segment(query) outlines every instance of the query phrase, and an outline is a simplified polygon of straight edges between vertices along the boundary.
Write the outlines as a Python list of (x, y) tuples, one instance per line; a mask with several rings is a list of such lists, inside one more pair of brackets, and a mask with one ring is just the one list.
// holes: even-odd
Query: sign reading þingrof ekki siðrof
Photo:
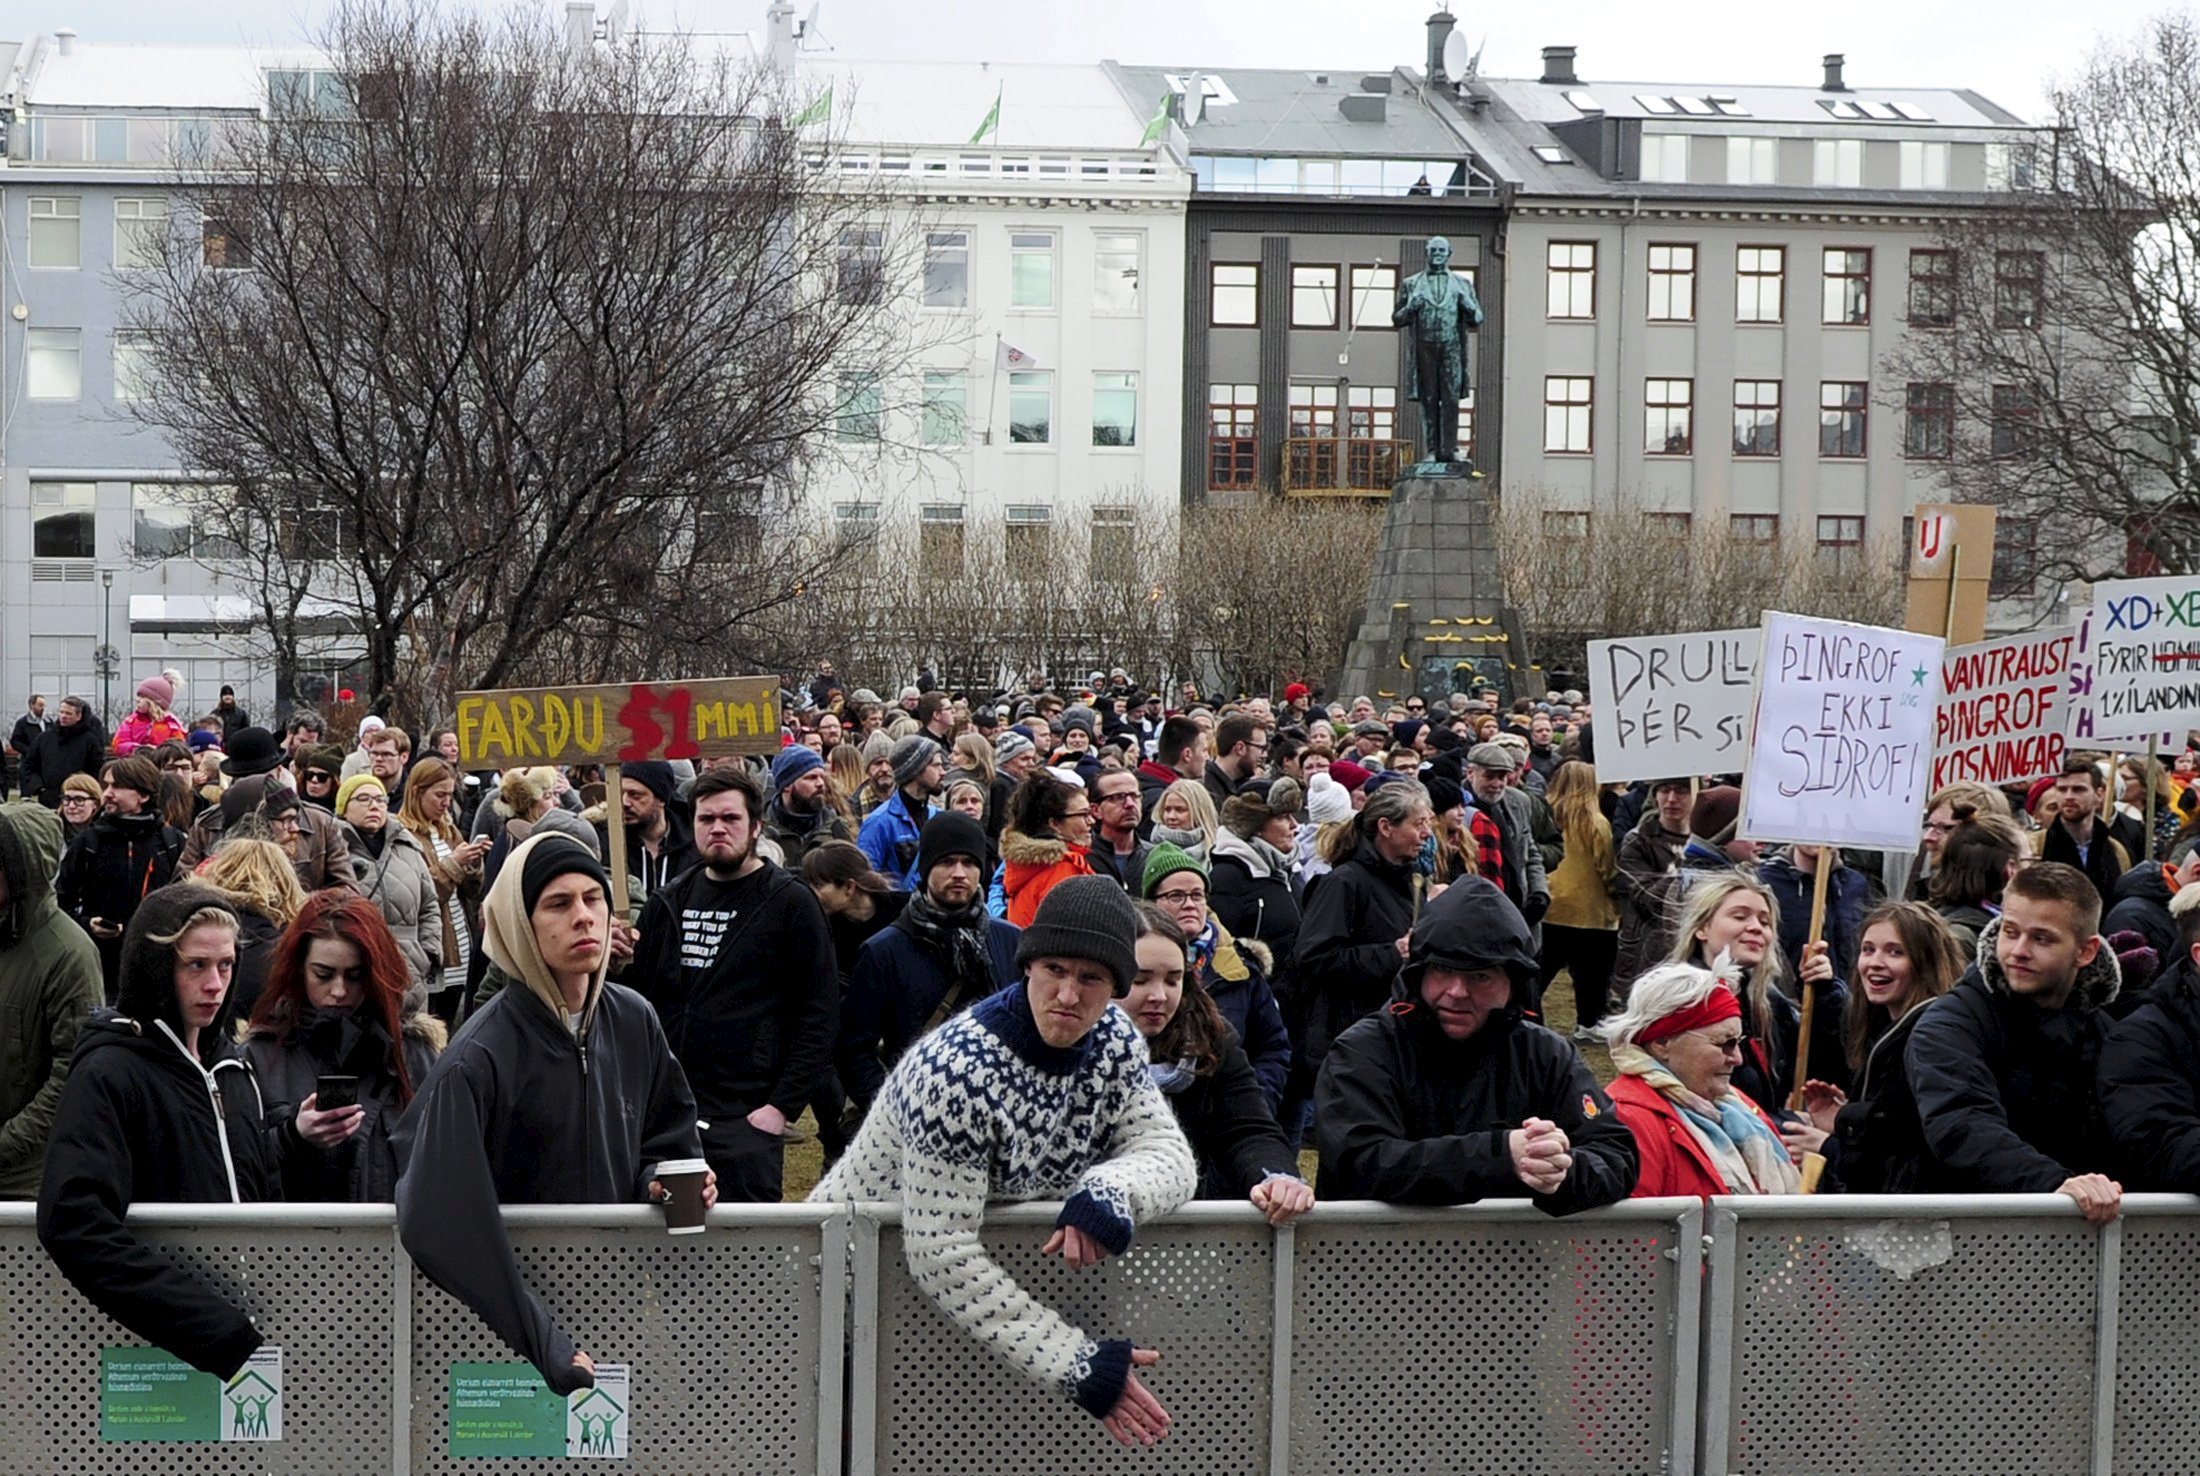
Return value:
[(2200, 579), (2182, 576), (2097, 583), (2093, 604), (2080, 625), (2072, 664), (2067, 733), (2078, 746), (2120, 745), (2180, 749), (2187, 730), (2200, 726)]
[(505, 689), (461, 693), (457, 701), (456, 720), (463, 769), (503, 769), (537, 765), (618, 764), (657, 759), (689, 759), (778, 753), (781, 745), (776, 678), (759, 676), (612, 685)]

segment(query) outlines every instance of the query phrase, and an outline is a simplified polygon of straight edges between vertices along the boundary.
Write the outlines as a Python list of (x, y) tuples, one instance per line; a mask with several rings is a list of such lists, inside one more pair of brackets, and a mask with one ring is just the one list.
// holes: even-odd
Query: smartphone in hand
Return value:
[(354, 1075), (319, 1075), (316, 1086), (316, 1110), (323, 1112), (356, 1106), (358, 1102), (358, 1077)]

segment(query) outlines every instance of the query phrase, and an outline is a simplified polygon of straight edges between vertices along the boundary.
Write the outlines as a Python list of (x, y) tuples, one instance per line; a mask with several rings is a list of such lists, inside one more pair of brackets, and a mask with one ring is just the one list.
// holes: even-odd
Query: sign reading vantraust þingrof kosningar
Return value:
[(2059, 775), (2066, 750), (2064, 704), (2075, 631), (2061, 627), (1946, 649), (1942, 665), (1942, 681), (1930, 792), (1961, 779), (1997, 785)]
[(1908, 850), (1916, 845), (1918, 818), (1929, 783), (1944, 642), (1939, 638), (1898, 630), (1766, 612), (1740, 832), (1749, 839)]
[(2153, 741), (2200, 725), (2200, 579), (2182, 576), (2102, 583), (2095, 586), (2094, 603), (2085, 624), (2081, 669), (2084, 681), (2073, 683), (2071, 730), (2074, 737), (2107, 743)]

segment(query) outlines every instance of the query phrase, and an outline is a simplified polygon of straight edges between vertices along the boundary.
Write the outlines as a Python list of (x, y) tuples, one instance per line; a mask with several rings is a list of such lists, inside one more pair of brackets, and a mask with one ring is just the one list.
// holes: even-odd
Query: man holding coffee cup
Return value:
[(949, 1318), (1032, 1377), (1064, 1391), (1124, 1445), (1152, 1445), (1167, 1435), (1171, 1417), (1134, 1372), (1158, 1361), (1159, 1353), (1125, 1338), (1095, 1339), (1025, 1293), (988, 1255), (979, 1236), (988, 1200), (1062, 1199), (1064, 1206), (1044, 1250), (1081, 1269), (1128, 1248), (1137, 1225), (1181, 1205), (1197, 1185), (1193, 1153), (1151, 1075), (1144, 1040), (1115, 1001), (1126, 995), (1136, 974), (1137, 915), (1123, 890), (1109, 877), (1071, 877), (1046, 894), (1014, 955), (1024, 977), (950, 1020), (911, 1047), (891, 1072), (848, 1150), (810, 1197), (817, 1202), (891, 1202), (903, 1205), (903, 1240), (911, 1276)]
[(612, 950), (608, 876), (591, 852), (568, 835), (544, 830), (514, 849), (483, 902), (483, 938), (493, 995), (439, 1058), (394, 1134), (405, 1169), (396, 1186), (399, 1233), (407, 1252), (430, 1279), (468, 1305), (561, 1395), (593, 1384), (594, 1366), (526, 1286), (500, 1221), (500, 1205), (535, 1203), (617, 1203), (668, 1198), (659, 1170), (681, 1191), (674, 1229), (716, 1201), (716, 1183), (706, 1166), (695, 1176), (701, 1149), (694, 1098), (649, 1002), (606, 978)]

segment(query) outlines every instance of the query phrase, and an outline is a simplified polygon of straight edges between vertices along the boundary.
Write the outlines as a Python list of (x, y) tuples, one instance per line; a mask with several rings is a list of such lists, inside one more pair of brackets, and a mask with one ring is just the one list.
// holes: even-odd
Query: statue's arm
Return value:
[(1415, 315), (1415, 301), (1414, 278), (1408, 277), (1400, 285), (1392, 315), (1392, 326), (1399, 326), (1404, 324)]

